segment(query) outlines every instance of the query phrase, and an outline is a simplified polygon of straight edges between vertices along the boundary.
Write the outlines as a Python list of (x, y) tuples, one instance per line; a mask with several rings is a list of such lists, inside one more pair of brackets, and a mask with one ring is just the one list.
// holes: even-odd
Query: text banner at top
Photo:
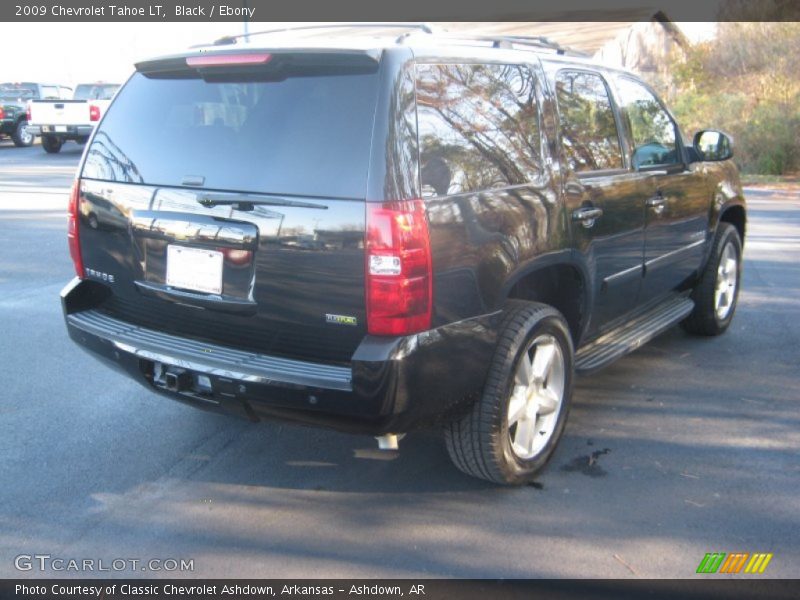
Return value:
[(660, 20), (705, 22), (718, 21), (800, 21), (800, 3), (777, 0), (711, 0), (707, 2), (692, 0), (649, 0), (561, 0), (556, 3), (537, 0), (494, 0), (488, 3), (483, 0), (443, 0), (435, 3), (428, 0), (404, 0), (400, 2), (377, 2), (373, 0), (298, 0), (291, 2), (280, 2), (273, 0), (232, 0), (228, 1), (190, 0), (179, 2), (164, 0), (127, 0), (118, 2), (105, 0), (50, 0), (0, 2), (0, 22), (19, 22), (156, 22), (160, 21), (187, 22), (214, 22), (237, 21), (269, 22), (348, 21), (356, 22), (439, 21), (589, 21), (608, 22)]

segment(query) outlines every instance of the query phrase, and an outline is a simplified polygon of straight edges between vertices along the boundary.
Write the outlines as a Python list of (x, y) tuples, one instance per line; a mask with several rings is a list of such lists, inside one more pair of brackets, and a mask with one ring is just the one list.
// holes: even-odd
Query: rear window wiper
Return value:
[(284, 199), (285, 198), (267, 198), (242, 194), (235, 195), (225, 194), (204, 194), (197, 197), (197, 202), (208, 208), (224, 205), (235, 205), (239, 211), (252, 211), (256, 205), (294, 207), (326, 210), (328, 206), (320, 204)]

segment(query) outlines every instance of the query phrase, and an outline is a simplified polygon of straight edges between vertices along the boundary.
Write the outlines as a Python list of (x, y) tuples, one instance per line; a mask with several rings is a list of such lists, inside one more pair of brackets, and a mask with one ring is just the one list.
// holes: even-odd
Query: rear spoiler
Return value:
[[(189, 75), (194, 74), (204, 75), (219, 72), (221, 68), (240, 68), (250, 70), (254, 68), (277, 69), (296, 69), (305, 70), (319, 68), (337, 68), (374, 69), (380, 61), (382, 50), (367, 50), (304, 48), (252, 49), (239, 48), (234, 50), (208, 52), (203, 51), (157, 58), (136, 63), (136, 70), (147, 76)], [(264, 60), (256, 60), (260, 56)]]

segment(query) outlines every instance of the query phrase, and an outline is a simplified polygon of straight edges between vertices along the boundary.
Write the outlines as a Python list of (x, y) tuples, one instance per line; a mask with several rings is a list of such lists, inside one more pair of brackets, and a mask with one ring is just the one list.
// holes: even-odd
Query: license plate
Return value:
[(55, 132), (65, 132), (67, 131), (67, 127), (66, 126), (62, 126), (56, 125), (55, 128)]
[(222, 290), (223, 260), (222, 252), (182, 246), (169, 245), (167, 250), (167, 263), (166, 282), (168, 286), (213, 294), (221, 294)]

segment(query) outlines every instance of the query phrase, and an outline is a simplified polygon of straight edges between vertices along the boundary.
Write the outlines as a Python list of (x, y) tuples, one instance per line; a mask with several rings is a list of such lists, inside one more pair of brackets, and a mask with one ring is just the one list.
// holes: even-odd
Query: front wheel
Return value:
[(47, 153), (58, 153), (61, 149), (63, 142), (61, 139), (51, 135), (43, 135), (41, 139), (42, 146)]
[(20, 120), (17, 124), (12, 135), (12, 140), (15, 146), (20, 147), (28, 147), (32, 145), (34, 141), (34, 135), (29, 131), (27, 120)]
[(573, 347), (568, 327), (562, 315), (550, 306), (530, 302), (510, 301), (505, 311), (497, 345), (483, 393), (468, 413), (445, 426), (445, 440), (450, 457), (458, 468), (467, 474), (496, 483), (517, 485), (530, 482), (549, 460), (564, 429), (572, 395), (573, 373)]
[(695, 303), (694, 311), (682, 322), (684, 329), (691, 333), (709, 336), (721, 335), (731, 323), (737, 305), (742, 269), (742, 243), (736, 228), (729, 223), (721, 222), (718, 226), (710, 256), (698, 283), (693, 290), (692, 297)]

